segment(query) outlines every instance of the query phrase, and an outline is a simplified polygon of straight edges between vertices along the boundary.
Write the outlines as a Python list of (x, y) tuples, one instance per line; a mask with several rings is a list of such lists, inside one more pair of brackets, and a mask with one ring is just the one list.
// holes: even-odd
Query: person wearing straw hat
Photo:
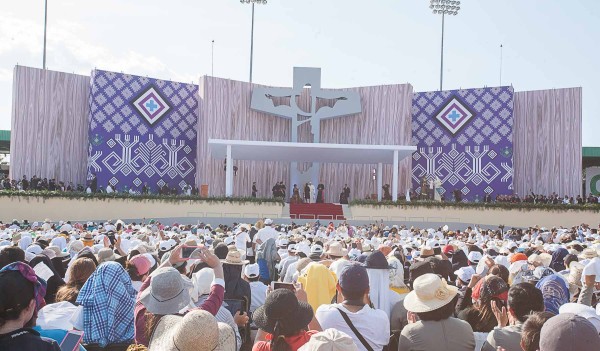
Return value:
[[(177, 246), (166, 261), (145, 280), (138, 295), (134, 313), (135, 317), (135, 342), (147, 346), (155, 328), (163, 317), (167, 315), (177, 314), (181, 310), (191, 305), (190, 289), (194, 286), (190, 280), (183, 277), (172, 265), (182, 260), (181, 253), (182, 246)], [(205, 247), (193, 253), (193, 258), (200, 259), (213, 269), (215, 278), (211, 287), (209, 296), (199, 309), (204, 310), (215, 316), (223, 302), (225, 283), (223, 279), (223, 270), (221, 261)]]
[(475, 342), (472, 327), (466, 322), (452, 317), (458, 294), (458, 288), (449, 285), (435, 274), (427, 273), (415, 279), (413, 283), (413, 290), (404, 298), (404, 306), (409, 312), (409, 324), (402, 330), (399, 342), (399, 350), (439, 350), (442, 344), (445, 351), (471, 351), (475, 349)]
[(233, 351), (237, 349), (236, 344), (236, 339), (233, 328), (229, 324), (218, 322), (209, 312), (200, 310), (194, 310), (184, 316), (172, 315), (164, 316), (157, 325), (153, 333), (148, 350), (151, 351)]
[(225, 259), (222, 260), (225, 284), (225, 293), (224, 295), (225, 299), (238, 299), (247, 298), (249, 305), (251, 305), (252, 295), (249, 283), (242, 278), (243, 269), (244, 265), (248, 264), (249, 260), (242, 260), (241, 254), (236, 248), (232, 247), (228, 252)]

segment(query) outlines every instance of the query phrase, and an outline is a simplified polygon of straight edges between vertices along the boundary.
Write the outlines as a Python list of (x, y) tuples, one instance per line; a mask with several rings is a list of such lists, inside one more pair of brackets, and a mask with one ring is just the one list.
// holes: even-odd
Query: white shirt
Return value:
[(87, 187), (86, 192), (86, 193), (91, 194), (92, 192), (91, 188), (89, 187)]
[(293, 281), (294, 272), (295, 273), (297, 273), (297, 261), (290, 264), (287, 269), (283, 282), (288, 283), (292, 283)]
[(252, 313), (260, 306), (264, 305), (267, 293), (268, 286), (259, 281), (254, 282), (249, 282), (250, 287), (251, 291), (251, 303), (250, 310)]
[(366, 349), (348, 325), (337, 308), (345, 312), (348, 316), (357, 330), (361, 333), (363, 337), (371, 346), (376, 351), (382, 350), (389, 342), (390, 322), (385, 312), (377, 309), (373, 309), (366, 305), (359, 311), (354, 313), (349, 311), (341, 304), (333, 304), (331, 305), (321, 305), (317, 310), (315, 316), (323, 330), (333, 328), (343, 332), (352, 337), (359, 350), (366, 351)]
[(246, 244), (247, 242), (251, 242), (250, 236), (249, 236), (248, 232), (241, 232), (235, 235), (235, 246), (240, 250), (246, 251)]
[(585, 276), (588, 275), (596, 275), (595, 280), (596, 282), (600, 282), (600, 257), (595, 257), (597, 258), (594, 258), (586, 264), (583, 270), (582, 275), (582, 283), (585, 283)]
[(106, 189), (106, 193), (112, 193), (114, 192), (111, 186), (107, 186)]
[(270, 226), (265, 226), (265, 227), (259, 230), (256, 234), (253, 239), (253, 242), (258, 243), (256, 242), (260, 239), (262, 244), (263, 243), (272, 238), (275, 239), (278, 237), (278, 233), (275, 229)]

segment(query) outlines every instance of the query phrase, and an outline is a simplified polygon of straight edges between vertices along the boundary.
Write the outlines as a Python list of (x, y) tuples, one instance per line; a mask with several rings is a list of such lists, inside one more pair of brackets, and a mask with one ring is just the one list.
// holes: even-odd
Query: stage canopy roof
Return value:
[[(282, 142), (252, 141), (209, 139), (208, 143), (212, 157), (216, 159), (225, 159), (229, 165), (235, 160), (247, 160), (293, 162), (343, 163), (358, 164), (377, 164), (378, 197), (380, 201), (382, 197), (381, 191), (382, 169), (382, 164), (392, 164), (393, 177), (392, 182), (392, 200), (397, 201), (398, 183), (398, 162), (403, 159), (412, 155), (417, 150), (416, 146), (379, 145), (341, 144)], [(226, 167), (226, 196), (233, 196), (233, 167)]]
[(398, 159), (401, 160), (412, 155), (416, 150), (416, 146), (378, 145), (341, 144), (313, 143), (277, 142), (210, 139), (208, 142), (212, 157), (218, 159), (225, 159), (227, 155), (227, 146), (231, 145), (231, 158), (235, 160), (249, 160), (299, 162), (340, 163), (359, 164), (394, 164), (394, 151), (398, 151)]

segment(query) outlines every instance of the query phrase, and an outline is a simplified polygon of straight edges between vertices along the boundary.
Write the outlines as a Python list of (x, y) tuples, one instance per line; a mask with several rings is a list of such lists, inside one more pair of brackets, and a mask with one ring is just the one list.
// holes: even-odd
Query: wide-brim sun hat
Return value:
[(249, 263), (249, 261), (247, 260), (242, 260), (242, 255), (240, 251), (236, 249), (233, 249), (228, 251), (226, 258), (221, 260), (222, 263), (232, 265), (244, 265)]
[(153, 274), (152, 279), (149, 287), (143, 291), (140, 295), (139, 301), (145, 306), (148, 312), (160, 315), (165, 315), (178, 313), (182, 309), (190, 304), (191, 300), (189, 292), (193, 285), (191, 281), (182, 277), (180, 273), (175, 268), (169, 267), (166, 267), (157, 269)]
[(231, 326), (225, 323), (219, 323), (209, 312), (201, 310), (193, 310), (184, 316), (172, 315), (163, 316), (160, 320), (155, 329), (149, 344), (149, 350), (154, 351), (232, 351), (236, 349), (236, 340), (235, 333)]
[(416, 278), (413, 283), (413, 290), (404, 298), (404, 307), (409, 311), (416, 313), (421, 313), (430, 312), (442, 307), (451, 302), (458, 293), (458, 287), (448, 285), (445, 281), (435, 274), (429, 273)]
[(291, 290), (285, 289), (278, 289), (267, 295), (264, 305), (256, 309), (253, 315), (254, 322), (259, 328), (268, 333), (274, 334), (276, 324), (279, 323), (279, 335), (290, 335), (306, 328), (314, 316), (313, 308), (307, 303), (299, 300)]

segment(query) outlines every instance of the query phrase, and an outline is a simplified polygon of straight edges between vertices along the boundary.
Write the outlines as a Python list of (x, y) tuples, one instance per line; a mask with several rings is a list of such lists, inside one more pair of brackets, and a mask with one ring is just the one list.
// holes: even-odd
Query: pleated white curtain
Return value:
[(21, 66), (16, 66), (14, 70), (12, 119), (11, 124), (11, 155), (10, 178), (19, 179), (24, 175), (29, 178), (34, 175), (44, 178), (55, 178), (60, 181), (71, 182), (75, 184), (85, 184), (88, 147), (88, 100), (90, 85), (90, 77)]
[(516, 92), (514, 99), (514, 126), (513, 130), (514, 164), (514, 183), (515, 192), (522, 196), (532, 192), (546, 195), (556, 192), (561, 196), (568, 195), (573, 197), (582, 193), (582, 88), (568, 88), (536, 91)]
[[(198, 184), (208, 184), (210, 195), (223, 195), (225, 191), (225, 173), (222, 160), (212, 159), (207, 143), (209, 139), (224, 139), (270, 141), (290, 141), (290, 121), (285, 119), (249, 110), (253, 84), (206, 76), (201, 78), (199, 91), (198, 158), (197, 177)], [(363, 112), (358, 115), (327, 120), (321, 123), (321, 142), (328, 143), (410, 145), (411, 139), (411, 123), (412, 85), (390, 85), (347, 89), (358, 91), (361, 97)], [(321, 164), (320, 180), (326, 187), (326, 202), (337, 202), (344, 183), (351, 187), (351, 198), (363, 197), (377, 191), (369, 173), (377, 165)], [(290, 191), (293, 185), (289, 183), (289, 162), (235, 161), (239, 173), (234, 178), (234, 196), (251, 196), (252, 181), (256, 181), (260, 197), (269, 197), (275, 182), (284, 181)], [(407, 159), (399, 163), (399, 191), (403, 194), (410, 185), (411, 161)], [(300, 142), (309, 142), (309, 127), (306, 123), (299, 129), (298, 138)], [(307, 110), (310, 102), (307, 88), (299, 98), (298, 105)], [(391, 183), (393, 166), (389, 165), (384, 168), (384, 183)], [(278, 103), (288, 103), (284, 98)], [(303, 186), (298, 184), (301, 191)]]

